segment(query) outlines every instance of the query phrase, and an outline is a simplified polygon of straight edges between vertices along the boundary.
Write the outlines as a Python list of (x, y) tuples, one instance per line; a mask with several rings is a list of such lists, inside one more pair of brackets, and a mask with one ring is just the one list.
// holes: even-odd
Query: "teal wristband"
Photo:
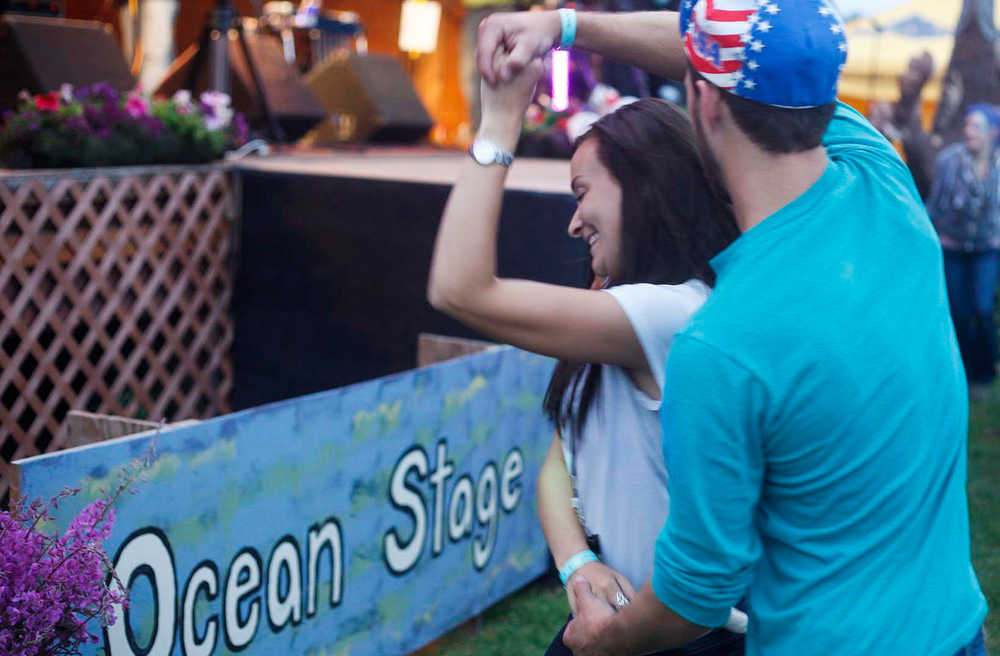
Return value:
[(577, 18), (575, 9), (567, 8), (562, 8), (558, 10), (561, 23), (561, 36), (559, 48), (566, 50), (570, 49), (574, 45), (577, 29)]
[(562, 583), (565, 586), (574, 573), (585, 564), (599, 560), (592, 550), (587, 549), (579, 552), (569, 558), (559, 571), (559, 576)]

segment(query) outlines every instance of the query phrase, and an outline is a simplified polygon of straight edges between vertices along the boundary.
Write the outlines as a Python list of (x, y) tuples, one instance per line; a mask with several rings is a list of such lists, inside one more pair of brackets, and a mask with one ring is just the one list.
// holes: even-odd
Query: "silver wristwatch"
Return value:
[(489, 140), (478, 136), (473, 142), (469, 149), (469, 153), (474, 160), (479, 164), (485, 166), (496, 164), (509, 167), (513, 160), (513, 155)]

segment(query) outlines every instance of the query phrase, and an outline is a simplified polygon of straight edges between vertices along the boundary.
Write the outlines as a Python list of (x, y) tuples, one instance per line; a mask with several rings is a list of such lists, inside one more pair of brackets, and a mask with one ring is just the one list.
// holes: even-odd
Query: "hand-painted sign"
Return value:
[[(544, 572), (547, 553), (534, 510), (535, 481), (552, 432), (540, 410), (552, 360), (505, 348), (410, 372), (229, 415), (162, 433), (156, 438), (155, 454), (139, 494), (119, 498), (114, 533), (106, 545), (120, 579), (131, 588), (131, 606), (91, 652), (114, 656), (203, 656), (244, 651), (253, 654), (400, 654), (420, 647)], [(146, 453), (154, 435), (145, 434), (20, 461), (22, 492), (29, 497), (49, 497), (65, 486), (81, 486), (84, 492), (59, 506), (55, 523), (63, 527), (80, 508), (114, 486), (118, 466)]]

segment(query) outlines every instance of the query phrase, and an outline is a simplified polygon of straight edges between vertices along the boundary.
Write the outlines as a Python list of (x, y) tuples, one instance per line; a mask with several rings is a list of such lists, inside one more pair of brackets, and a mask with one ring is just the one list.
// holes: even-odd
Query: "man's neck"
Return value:
[(790, 203), (807, 191), (824, 173), (828, 164), (828, 158), (825, 150), (822, 146), (803, 152), (779, 155), (765, 152), (747, 141), (728, 151), (724, 161), (720, 162), (732, 202), (736, 220), (742, 232), (747, 231)]

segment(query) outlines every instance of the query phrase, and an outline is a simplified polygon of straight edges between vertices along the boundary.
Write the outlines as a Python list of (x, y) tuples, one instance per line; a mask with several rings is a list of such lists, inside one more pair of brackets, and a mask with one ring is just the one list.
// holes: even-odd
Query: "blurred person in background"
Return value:
[(927, 208), (939, 235), (944, 255), (946, 279), (952, 316), (972, 395), (977, 398), (983, 395), (996, 377), (997, 333), (994, 315), (1000, 265), (1000, 153), (996, 146), (1000, 128), (1000, 110), (984, 103), (970, 106), (965, 114), (964, 139), (944, 149), (937, 158), (933, 182)]

